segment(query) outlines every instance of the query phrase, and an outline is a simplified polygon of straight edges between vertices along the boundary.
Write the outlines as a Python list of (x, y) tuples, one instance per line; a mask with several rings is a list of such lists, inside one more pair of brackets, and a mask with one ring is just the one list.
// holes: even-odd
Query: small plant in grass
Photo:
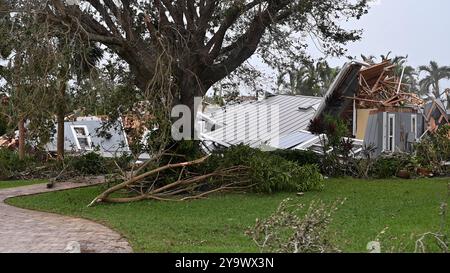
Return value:
[[(448, 221), (448, 200), (450, 200), (450, 184), (448, 184), (447, 191), (446, 200), (440, 204), (440, 211), (439, 215), (441, 219), (441, 223), (438, 231), (432, 231), (426, 232), (417, 236), (413, 234), (409, 237), (415, 240), (414, 245), (415, 245), (414, 252), (417, 253), (425, 253), (434, 252), (449, 253), (450, 245), (450, 236), (446, 233)], [(381, 251), (374, 252), (372, 253), (389, 252), (411, 252), (413, 251), (408, 251), (404, 244), (401, 241), (398, 246), (392, 246), (399, 241), (399, 238), (385, 238), (382, 240), (380, 235), (386, 235), (387, 228), (385, 228), (377, 237), (375, 241), (369, 242), (368, 247), (374, 243), (379, 244)], [(369, 252), (372, 252), (371, 249), (368, 249)]]
[(251, 237), (261, 252), (276, 253), (324, 253), (341, 252), (333, 243), (329, 230), (329, 227), (333, 219), (332, 217), (338, 208), (345, 201), (337, 201), (330, 206), (328, 206), (321, 201), (312, 201), (306, 213), (302, 218), (298, 216), (300, 212), (305, 207), (300, 204), (291, 205), (292, 199), (287, 199), (282, 201), (275, 213), (265, 220), (257, 220), (255, 226), (247, 231), (247, 235)]
[(437, 248), (440, 252), (445, 253), (449, 253), (450, 243), (450, 238), (448, 234), (446, 234), (446, 229), (448, 218), (447, 220), (448, 210), (448, 200), (450, 200), (450, 184), (448, 184), (446, 201), (441, 204), (440, 209), (441, 224), (438, 232), (428, 232), (420, 235), (416, 242), (415, 253), (426, 253), (431, 248)]

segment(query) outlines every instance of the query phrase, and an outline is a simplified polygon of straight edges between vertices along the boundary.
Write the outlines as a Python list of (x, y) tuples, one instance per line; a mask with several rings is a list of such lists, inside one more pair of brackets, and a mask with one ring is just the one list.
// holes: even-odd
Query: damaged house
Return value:
[(208, 146), (218, 145), (227, 147), (240, 144), (244, 144), (254, 148), (281, 149), (286, 149), (295, 147), (316, 138), (317, 137), (306, 131), (311, 120), (323, 102), (323, 98), (317, 97), (299, 96), (277, 95), (266, 94), (266, 97), (258, 101), (248, 101), (241, 103), (227, 106), (216, 111), (205, 113), (200, 113), (198, 118), (201, 123), (202, 132), (201, 137), (204, 142), (211, 144)]
[[(99, 117), (79, 117), (71, 121), (65, 121), (65, 138), (64, 145), (65, 151), (71, 154), (82, 154), (87, 152), (96, 151), (102, 156), (108, 158), (118, 157), (130, 153), (127, 137), (120, 120), (115, 128), (103, 129), (103, 120)], [(52, 141), (45, 146), (46, 150), (51, 153), (56, 153), (57, 150), (56, 141), (57, 132), (55, 131)]]
[[(202, 130), (201, 138), (206, 150), (211, 151), (218, 147), (227, 147), (242, 144), (252, 147), (270, 151), (278, 149), (311, 150), (317, 153), (323, 153), (323, 144), (326, 139), (325, 135), (315, 135), (308, 131), (311, 121), (318, 112), (325, 101), (323, 97), (278, 95), (266, 94), (266, 97), (258, 101), (248, 101), (243, 103), (231, 105), (225, 107), (211, 112), (207, 111), (203, 113), (199, 113), (200, 126)], [(362, 150), (362, 141), (354, 139), (355, 147), (353, 153), (356, 154)]]
[[(412, 152), (414, 144), (429, 132), (435, 132), (439, 126), (449, 123), (449, 116), (442, 102), (436, 99), (427, 103), (417, 95), (409, 92), (409, 85), (402, 83), (402, 76), (396, 75), (395, 71), (396, 66), (389, 61), (385, 61), (379, 64), (370, 65), (358, 62), (347, 63), (340, 72), (324, 97), (287, 96), (283, 95), (270, 95), (261, 101), (247, 102), (222, 108), (213, 112), (200, 114), (201, 123), (203, 128), (202, 139), (212, 144), (207, 147), (212, 149), (214, 145), (227, 146), (243, 144), (256, 148), (281, 149), (308, 149), (320, 153), (323, 142), (327, 138), (323, 135), (314, 135), (308, 131), (310, 123), (321, 122), (327, 114), (347, 121), (355, 147), (353, 152), (355, 156), (365, 147), (373, 147), (374, 156), (378, 156), (384, 153)], [(273, 129), (268, 131), (263, 129), (269, 128)]]
[[(91, 116), (83, 117), (78, 117), (66, 117), (64, 125), (64, 149), (66, 154), (73, 155), (82, 155), (87, 153), (94, 152), (105, 158), (114, 158), (132, 154), (130, 144), (133, 140), (130, 136), (136, 129), (128, 116), (125, 116), (125, 123), (121, 117), (115, 122), (105, 126), (106, 117)], [(0, 147), (13, 150), (18, 148), (18, 142), (19, 134), (17, 130), (13, 137), (6, 136), (0, 137)], [(50, 138), (50, 142), (43, 146), (44, 150), (52, 156), (57, 154), (57, 127)], [(145, 152), (136, 157), (138, 161), (149, 160), (151, 156)], [(142, 141), (145, 139), (142, 136)], [(33, 146), (33, 143), (28, 143)]]
[(413, 145), (429, 132), (434, 132), (440, 125), (449, 123), (448, 117), (443, 104), (440, 100), (435, 99), (427, 103), (417, 95), (408, 92), (409, 88), (407, 84), (402, 83), (402, 76), (396, 76), (393, 70), (397, 67), (388, 61), (369, 66), (354, 62), (346, 64), (329, 90), (325, 98), (325, 102), (321, 109), (315, 115), (314, 119), (321, 119), (326, 114), (340, 117), (348, 121), (355, 138), (364, 141), (365, 146), (374, 148), (375, 157), (383, 153), (412, 152)]

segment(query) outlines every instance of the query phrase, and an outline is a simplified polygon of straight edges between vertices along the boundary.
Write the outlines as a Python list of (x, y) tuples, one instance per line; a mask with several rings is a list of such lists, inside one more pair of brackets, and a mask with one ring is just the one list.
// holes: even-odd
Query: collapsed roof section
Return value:
[(359, 108), (373, 108), (381, 105), (384, 106), (423, 106), (425, 102), (417, 94), (411, 93), (409, 91), (410, 86), (402, 82), (403, 80), (403, 71), (400, 77), (394, 72), (397, 65), (393, 64), (388, 60), (384, 61), (384, 62), (361, 69), (359, 77), (359, 85), (358, 96), (355, 98), (351, 98), (358, 101)]
[(414, 107), (422, 107), (426, 102), (416, 94), (408, 92), (409, 88), (408, 84), (402, 83), (403, 77), (396, 75), (395, 71), (396, 65), (387, 60), (378, 64), (370, 65), (357, 62), (347, 63), (340, 72), (338, 76), (329, 89), (325, 97), (325, 104), (320, 107), (314, 118), (318, 118), (326, 114), (341, 117), (345, 117), (346, 112), (351, 112), (351, 108), (366, 109), (375, 109), (383, 106), (390, 107), (403, 107), (407, 106)]
[(351, 106), (352, 102), (351, 100), (346, 99), (346, 97), (352, 97), (356, 95), (358, 88), (358, 81), (359, 73), (362, 67), (362, 64), (356, 62), (352, 62), (344, 65), (343, 67), (325, 95), (323, 103), (320, 106), (318, 110), (313, 117), (313, 119), (317, 119), (326, 114), (334, 116), (342, 116), (345, 110), (346, 109)]

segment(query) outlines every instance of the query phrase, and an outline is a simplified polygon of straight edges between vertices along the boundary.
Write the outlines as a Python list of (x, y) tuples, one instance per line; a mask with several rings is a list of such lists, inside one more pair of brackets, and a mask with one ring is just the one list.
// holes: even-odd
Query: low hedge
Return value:
[(322, 190), (324, 187), (324, 180), (317, 165), (311, 164), (307, 164), (302, 166), (294, 161), (290, 161), (280, 156), (276, 153), (269, 153), (247, 147), (248, 146), (239, 145), (214, 153), (212, 157), (207, 161), (206, 167), (209, 171), (236, 166), (245, 166), (249, 168), (247, 177), (251, 184), (255, 184), (253, 191), (261, 193), (288, 192), (305, 192), (313, 190)]

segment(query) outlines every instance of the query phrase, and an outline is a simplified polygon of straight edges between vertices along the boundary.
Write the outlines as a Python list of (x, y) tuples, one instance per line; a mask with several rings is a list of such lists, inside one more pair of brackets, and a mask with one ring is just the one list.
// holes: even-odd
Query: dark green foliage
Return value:
[(70, 166), (81, 175), (98, 175), (108, 173), (106, 159), (102, 157), (98, 154), (94, 152), (90, 152), (79, 157), (72, 158), (69, 162)]
[(169, 143), (169, 147), (171, 147), (170, 152), (176, 155), (183, 155), (183, 157), (178, 157), (178, 160), (184, 161), (188, 161), (195, 160), (204, 156), (200, 149), (200, 146), (198, 141), (187, 140), (185, 141), (180, 141), (172, 143)]
[(388, 156), (384, 157), (381, 157), (376, 160), (371, 171), (372, 176), (379, 179), (390, 178), (396, 176), (398, 172), (403, 166), (403, 161), (396, 157)]
[(18, 155), (17, 152), (6, 149), (0, 149), (0, 179), (7, 179), (14, 175), (15, 173), (20, 172), (25, 170), (28, 164), (32, 161), (30, 157), (24, 160), (20, 160)]
[(327, 139), (323, 144), (322, 156), (320, 165), (322, 173), (329, 176), (334, 177), (344, 176), (349, 174), (350, 153), (353, 147), (353, 144), (351, 140), (345, 140), (344, 138), (349, 136), (349, 131), (348, 126), (344, 120), (330, 115), (326, 115), (313, 121), (310, 123), (310, 130), (316, 134), (325, 134)]
[(318, 154), (311, 151), (297, 150), (278, 150), (271, 152), (274, 155), (276, 155), (285, 159), (286, 160), (294, 162), (301, 166), (308, 165), (320, 165), (320, 157)]
[(342, 119), (329, 115), (325, 115), (317, 118), (311, 121), (309, 127), (309, 131), (315, 134), (326, 134), (330, 138), (331, 136), (331, 144), (337, 144), (340, 142), (341, 138), (349, 135), (349, 128), (347, 123)]
[(0, 136), (4, 136), (2, 135), (6, 134), (8, 128), (6, 120), (4, 119), (0, 116)]
[(107, 163), (108, 169), (115, 168), (119, 167), (120, 169), (125, 170), (129, 169), (134, 159), (134, 157), (130, 154), (124, 154), (119, 157), (112, 159), (105, 159)]
[(207, 162), (206, 167), (213, 170), (235, 166), (245, 166), (249, 168), (248, 175), (249, 184), (255, 185), (252, 189), (256, 192), (264, 193), (285, 192), (304, 192), (314, 190), (322, 190), (324, 186), (323, 178), (319, 171), (318, 165), (307, 165), (303, 166), (283, 158), (277, 155), (250, 148), (246, 146), (240, 145), (224, 150), (213, 155)]

